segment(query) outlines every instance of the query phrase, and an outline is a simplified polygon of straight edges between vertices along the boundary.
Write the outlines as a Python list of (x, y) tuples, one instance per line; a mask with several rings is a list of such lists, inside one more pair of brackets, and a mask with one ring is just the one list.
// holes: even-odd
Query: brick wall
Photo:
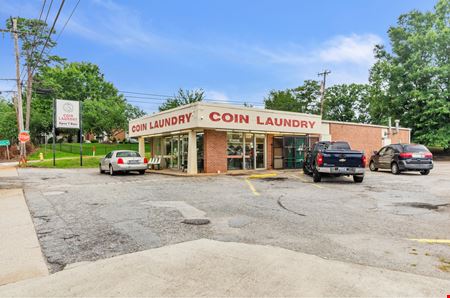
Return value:
[[(350, 145), (352, 149), (364, 151), (368, 160), (374, 151), (379, 150), (383, 146), (382, 137), (382, 128), (378, 127), (345, 124), (329, 123), (331, 137), (332, 141), (347, 141)], [(391, 137), (391, 143), (397, 143), (400, 141), (407, 144), (409, 140), (409, 130), (400, 130), (399, 134), (393, 135)]]
[(270, 134), (268, 134), (267, 137), (267, 169), (273, 169), (273, 143), (274, 135)]
[(395, 134), (391, 135), (391, 143), (410, 143), (410, 131), (408, 130), (404, 130), (400, 129), (398, 134)]
[(216, 173), (219, 171), (223, 173), (227, 171), (227, 133), (223, 131), (204, 130), (204, 169), (205, 173)]

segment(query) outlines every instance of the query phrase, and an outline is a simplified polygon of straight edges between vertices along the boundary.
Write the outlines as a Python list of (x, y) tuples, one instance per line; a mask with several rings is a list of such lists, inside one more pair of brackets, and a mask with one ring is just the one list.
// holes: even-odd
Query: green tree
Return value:
[(370, 110), (370, 106), (369, 85), (363, 84), (341, 84), (332, 86), (326, 89), (324, 105), (324, 112), (323, 119), (339, 121), (363, 123), (371, 123)]
[[(74, 62), (72, 63), (64, 63), (51, 67), (47, 66), (42, 68), (36, 77), (37, 84), (41, 90), (48, 90), (51, 92), (45, 93), (34, 93), (34, 99), (32, 105), (32, 114), (31, 129), (35, 134), (46, 133), (50, 133), (52, 126), (52, 106), (53, 98), (71, 100), (75, 100), (83, 102), (83, 123), (84, 131), (96, 134), (105, 134), (110, 137), (116, 129), (128, 129), (128, 120), (134, 117), (140, 116), (144, 113), (139, 109), (130, 105), (118, 91), (113, 84), (105, 80), (104, 76), (97, 65), (91, 63), (81, 62), (82, 63)], [(67, 132), (74, 133), (72, 130)]]
[[(21, 45), (21, 57), (25, 60), (26, 72), (26, 89), (25, 130), (29, 130), (30, 125), (30, 121), (32, 94), (34, 78), (33, 74), (40, 68), (47, 65), (52, 62), (61, 62), (65, 60), (57, 56), (49, 54), (51, 49), (56, 46), (56, 42), (50, 37), (56, 31), (50, 32), (50, 29), (44, 21), (36, 19), (28, 19), (19, 17), (17, 20), (17, 27), (18, 35)], [(12, 29), (11, 18), (6, 21), (8, 29)], [(46, 46), (45, 51), (41, 51), (44, 45)]]
[(201, 101), (203, 101), (205, 96), (204, 95), (204, 90), (200, 89), (196, 90), (184, 90), (180, 88), (178, 91), (178, 94), (172, 97), (167, 99), (166, 102), (159, 106), (159, 111), (163, 111), (175, 108), (179, 106), (185, 105)]
[(266, 109), (269, 109), (295, 112), (316, 114), (320, 113), (320, 83), (313, 80), (306, 80), (303, 85), (293, 89), (279, 90), (281, 91), (272, 90), (264, 101)]
[(370, 71), (371, 95), (371, 114), (375, 123), (386, 124), (388, 116), (401, 120), (402, 125), (413, 129), (412, 133), (414, 141), (430, 145), (442, 146), (448, 149), (450, 142), (450, 95), (449, 91), (450, 75), (450, 0), (439, 0), (432, 12), (412, 11), (399, 17), (397, 25), (390, 28), (388, 32), (392, 50), (388, 51), (384, 46), (380, 45), (375, 48), (376, 62)]
[(14, 106), (3, 98), (0, 98), (0, 139), (16, 140), (18, 135), (17, 124), (17, 120)]

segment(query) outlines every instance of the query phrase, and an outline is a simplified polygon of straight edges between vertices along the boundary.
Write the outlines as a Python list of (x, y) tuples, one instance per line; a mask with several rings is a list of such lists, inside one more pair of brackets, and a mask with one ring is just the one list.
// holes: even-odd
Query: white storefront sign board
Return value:
[(56, 102), (56, 117), (55, 124), (56, 128), (60, 128), (79, 129), (80, 127), (80, 112), (79, 101), (65, 100), (61, 100), (57, 99)]
[(144, 117), (130, 121), (129, 126), (129, 133), (131, 137), (144, 136), (148, 136), (182, 130), (198, 128), (223, 129), (266, 132), (319, 134), (323, 133), (323, 129), (320, 116), (307, 114), (269, 110), (250, 108), (244, 108), (226, 105), (205, 103), (196, 103), (190, 105)]

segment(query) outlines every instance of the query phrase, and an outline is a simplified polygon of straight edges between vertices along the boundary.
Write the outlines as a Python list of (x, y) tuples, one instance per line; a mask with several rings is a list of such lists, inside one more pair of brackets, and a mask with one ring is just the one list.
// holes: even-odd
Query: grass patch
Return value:
[[(43, 152), (44, 158), (45, 159), (52, 159), (53, 155), (51, 146), (47, 146), (47, 148), (42, 147), (35, 151), (26, 158), (29, 160), (39, 160), (39, 154)], [(75, 158), (78, 156), (79, 158), (79, 153), (73, 153), (60, 151), (56, 150), (55, 152), (56, 158), (64, 158), (71, 157)]]
[[(28, 163), (28, 167), (44, 168), (80, 168), (80, 162), (79, 158), (72, 158), (70, 159), (66, 159), (56, 160), (56, 166), (54, 167), (53, 165), (53, 161), (51, 160), (47, 160), (40, 162), (38, 162)], [(83, 160), (83, 166), (82, 168), (97, 168), (99, 164), (99, 161), (101, 157), (84, 157)]]

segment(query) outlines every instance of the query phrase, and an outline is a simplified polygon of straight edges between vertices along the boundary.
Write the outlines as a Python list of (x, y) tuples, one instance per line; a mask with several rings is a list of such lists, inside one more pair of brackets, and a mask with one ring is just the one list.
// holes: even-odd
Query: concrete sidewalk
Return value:
[[(48, 270), (42, 255), (40, 247), (30, 215), (24, 197), (22, 189), (0, 189), (0, 237), (1, 241), (0, 250), (0, 285), (18, 281), (29, 278), (44, 276), (48, 275)], [(4, 178), (8, 172), (10, 176), (17, 173), (14, 168), (14, 171), (0, 170)]]
[(1, 166), (0, 169), (0, 178), (5, 177), (18, 177), (18, 173), (16, 168), (13, 166)]
[(0, 296), (391, 296), (444, 296), (450, 293), (450, 281), (384, 269), (328, 260), (314, 256), (274, 247), (215, 241), (202, 239), (116, 257), (82, 265), (61, 271), (50, 276), (28, 280), (0, 287)]

